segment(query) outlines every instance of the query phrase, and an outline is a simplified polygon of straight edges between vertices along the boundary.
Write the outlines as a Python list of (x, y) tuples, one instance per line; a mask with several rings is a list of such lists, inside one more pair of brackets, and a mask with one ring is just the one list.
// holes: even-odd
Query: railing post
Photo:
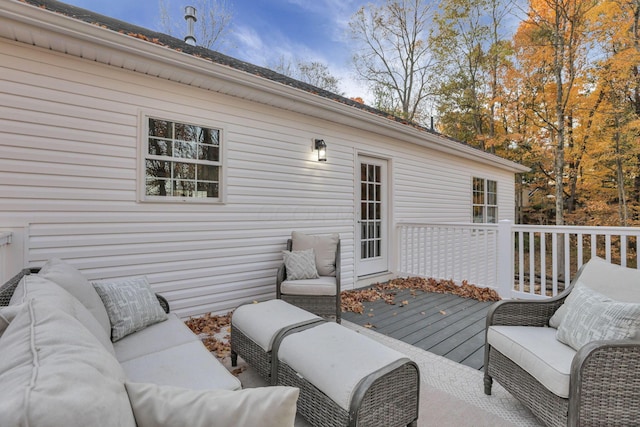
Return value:
[(513, 253), (514, 249), (512, 237), (512, 226), (513, 224), (511, 220), (500, 220), (498, 224), (497, 257), (497, 272), (498, 292), (502, 298), (511, 298), (514, 283), (513, 262)]

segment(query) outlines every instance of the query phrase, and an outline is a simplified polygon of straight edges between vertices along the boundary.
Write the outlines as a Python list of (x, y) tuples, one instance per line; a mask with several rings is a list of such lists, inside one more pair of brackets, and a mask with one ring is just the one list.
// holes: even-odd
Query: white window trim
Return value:
[[(491, 179), (479, 176), (473, 176), (471, 179), (471, 223), (482, 224), (497, 224), (499, 220), (498, 189), (498, 181), (494, 179)], [(484, 204), (478, 204), (474, 203), (474, 180), (479, 179), (483, 181), (483, 186)], [(496, 190), (495, 192), (496, 196), (496, 204), (488, 204), (488, 185), (489, 181), (494, 182)], [(481, 206), (483, 213), (483, 222), (475, 222), (474, 209), (477, 206)], [(487, 211), (489, 207), (495, 207), (496, 211), (495, 222), (488, 222), (488, 213)]]
[[(138, 180), (137, 191), (137, 196), (138, 202), (145, 203), (214, 204), (224, 204), (226, 201), (226, 184), (227, 180), (226, 153), (226, 127), (215, 122), (198, 117), (188, 116), (160, 111), (145, 110), (139, 112), (139, 119), (137, 173)], [(148, 122), (149, 118), (153, 118), (192, 125), (216, 129), (220, 131), (220, 152), (219, 191), (218, 198), (203, 198), (167, 196), (146, 196), (146, 156), (148, 152)]]

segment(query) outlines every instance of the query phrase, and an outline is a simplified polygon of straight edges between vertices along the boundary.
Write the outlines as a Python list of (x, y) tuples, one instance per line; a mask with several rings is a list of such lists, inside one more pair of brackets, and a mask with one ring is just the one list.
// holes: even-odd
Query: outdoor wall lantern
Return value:
[(327, 149), (326, 143), (323, 141), (325, 140), (317, 139), (314, 142), (315, 146), (314, 144), (315, 150), (319, 151), (318, 152), (318, 161), (322, 162), (327, 160), (326, 155), (326, 147)]

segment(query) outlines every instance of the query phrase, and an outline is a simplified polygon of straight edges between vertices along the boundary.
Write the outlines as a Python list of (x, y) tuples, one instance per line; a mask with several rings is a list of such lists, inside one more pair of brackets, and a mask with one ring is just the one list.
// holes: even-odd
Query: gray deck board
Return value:
[[(465, 365), (482, 370), (484, 359), (484, 333), (486, 314), (492, 303), (478, 301), (453, 295), (405, 290), (396, 290), (395, 305), (388, 304), (382, 300), (364, 303), (364, 313), (360, 314), (349, 312), (343, 313), (343, 319), (361, 325), (370, 324), (373, 330)], [(405, 300), (408, 304), (402, 305)]]

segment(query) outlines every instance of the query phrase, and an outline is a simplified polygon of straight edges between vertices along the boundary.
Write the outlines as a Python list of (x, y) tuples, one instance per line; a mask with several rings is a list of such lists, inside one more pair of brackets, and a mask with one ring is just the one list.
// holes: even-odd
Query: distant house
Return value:
[[(10, 267), (17, 271), (20, 265), (39, 266), (52, 256), (68, 260), (93, 278), (146, 274), (155, 290), (163, 294), (181, 317), (229, 310), (244, 302), (275, 297), (275, 272), (292, 229), (309, 233), (339, 232), (342, 243), (343, 288), (348, 289), (393, 275), (397, 265), (396, 227), (399, 222), (487, 222), (514, 217), (514, 174), (528, 170), (522, 166), (388, 116), (366, 106), (247, 63), (151, 31), (52, 0), (4, 0), (0, 4), (0, 228), (14, 233)], [(318, 161), (317, 139), (326, 144), (326, 161)]]

